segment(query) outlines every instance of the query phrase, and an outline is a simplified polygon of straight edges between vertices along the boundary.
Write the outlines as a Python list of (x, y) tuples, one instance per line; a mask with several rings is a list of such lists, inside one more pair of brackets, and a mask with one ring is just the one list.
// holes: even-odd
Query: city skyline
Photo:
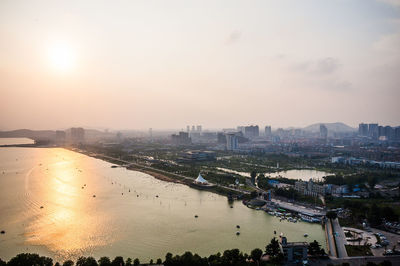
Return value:
[(96, 128), (139, 129), (157, 128), (161, 129), (180, 128), (188, 124), (200, 124), (208, 128), (222, 128), (237, 125), (269, 123), (275, 127), (303, 127), (313, 123), (342, 122), (355, 128), (362, 121), (394, 126), (400, 124), (399, 89), (400, 5), (398, 1), (376, 0), (332, 1), (328, 3), (312, 0), (303, 3), (283, 1), (276, 2), (256, 1), (250, 4), (240, 1), (204, 2), (200, 3), (171, 1), (167, 4), (159, 1), (134, 2), (118, 2), (110, 5), (105, 2), (62, 2), (42, 1), (38, 3), (7, 1), (0, 2), (0, 90), (4, 100), (0, 108), (0, 130), (24, 128), (41, 129), (77, 126)]

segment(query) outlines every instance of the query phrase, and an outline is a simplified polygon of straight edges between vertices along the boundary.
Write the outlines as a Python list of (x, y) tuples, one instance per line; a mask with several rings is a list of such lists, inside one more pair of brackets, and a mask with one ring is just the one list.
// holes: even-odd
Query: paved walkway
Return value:
[[(124, 160), (117, 158), (112, 157), (102, 154), (95, 154), (95, 156), (110, 159), (116, 161), (122, 162), (128, 166), (132, 165), (136, 167), (149, 170), (163, 174), (172, 175), (183, 179), (188, 181), (192, 181), (196, 179), (195, 178), (189, 177), (174, 173), (148, 166), (143, 165), (129, 161)], [(216, 186), (229, 190), (245, 194), (250, 194), (250, 192), (243, 190), (230, 187), (218, 184), (213, 184)], [(81, 152), (86, 154), (85, 151), (79, 150)]]
[(330, 220), (331, 219), (327, 219), (327, 221), (325, 225), (325, 229), (326, 233), (328, 247), (329, 253), (330, 256), (337, 257), (336, 249), (335, 245), (334, 238), (332, 230), (332, 224)]
[(333, 220), (332, 219), (333, 233), (335, 238), (337, 250), (337, 257), (339, 258), (343, 258), (348, 256), (347, 253), (345, 246), (347, 242), (345, 237), (344, 232), (340, 225), (338, 221), (338, 218), (337, 218)]

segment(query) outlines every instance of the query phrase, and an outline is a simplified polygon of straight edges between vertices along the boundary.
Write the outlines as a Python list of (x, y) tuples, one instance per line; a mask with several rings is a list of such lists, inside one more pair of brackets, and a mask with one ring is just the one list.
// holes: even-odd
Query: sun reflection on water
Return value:
[(46, 171), (41, 170), (35, 171), (31, 174), (39, 176), (32, 185), (32, 189), (39, 190), (34, 194), (40, 197), (36, 200), (43, 203), (43, 209), (38, 210), (36, 217), (32, 219), (26, 229), (26, 242), (32, 245), (45, 246), (52, 251), (58, 254), (64, 254), (63, 257), (68, 257), (68, 254), (87, 253), (95, 247), (110, 244), (112, 241), (109, 234), (104, 234), (104, 231), (109, 221), (103, 214), (99, 220), (99, 213), (96, 212), (96, 202), (91, 196), (91, 190), (87, 188), (85, 183), (89, 183), (90, 177), (76, 170), (76, 165), (79, 165), (79, 161), (68, 161), (68, 151), (62, 154), (58, 154), (57, 158), (62, 158), (67, 161), (58, 162), (48, 165)]

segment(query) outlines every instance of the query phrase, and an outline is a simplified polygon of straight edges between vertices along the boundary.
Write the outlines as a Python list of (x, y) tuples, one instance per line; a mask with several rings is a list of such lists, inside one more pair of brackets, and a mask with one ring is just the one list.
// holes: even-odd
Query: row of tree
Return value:
[[(186, 252), (181, 255), (174, 255), (170, 253), (167, 253), (164, 261), (158, 258), (155, 264), (162, 264), (166, 266), (182, 266), (186, 265), (203, 266), (246, 265), (269, 265), (274, 264), (279, 265), (283, 263), (284, 257), (281, 251), (278, 240), (274, 237), (265, 248), (264, 252), (259, 248), (252, 250), (250, 254), (244, 253), (237, 249), (225, 250), (222, 254), (220, 253), (215, 254), (208, 257), (202, 257), (197, 254), (193, 254), (190, 252)], [(75, 265), (73, 261), (68, 260), (61, 264), (57, 262), (54, 265), (52, 259), (48, 257), (40, 256), (37, 254), (23, 253), (16, 256), (6, 263), (0, 259), (0, 266), (40, 265), (41, 266), (74, 266), (134, 266), (141, 265), (139, 259), (129, 259), (125, 260), (120, 256), (115, 257), (112, 261), (107, 257), (102, 257), (97, 261), (92, 257), (81, 257), (76, 261)], [(309, 254), (312, 256), (317, 256), (324, 255), (325, 251), (321, 248), (319, 243), (314, 240), (309, 246)], [(263, 253), (268, 256), (268, 262), (261, 260)], [(152, 259), (148, 265), (154, 265), (153, 260)]]

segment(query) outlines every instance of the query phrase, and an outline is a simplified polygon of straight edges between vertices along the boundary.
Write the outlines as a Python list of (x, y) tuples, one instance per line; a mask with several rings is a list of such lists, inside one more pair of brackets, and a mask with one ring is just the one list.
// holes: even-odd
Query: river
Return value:
[[(140, 259), (145, 262), (151, 259), (164, 258), (166, 253), (181, 254), (187, 250), (206, 256), (232, 248), (239, 248), (246, 253), (257, 247), (263, 249), (273, 236), (274, 230), (285, 233), (289, 241), (311, 241), (315, 239), (325, 247), (325, 237), (321, 225), (317, 224), (280, 222), (278, 218), (269, 215), (264, 212), (250, 209), (238, 201), (233, 203), (232, 208), (225, 197), (209, 192), (196, 190), (184, 185), (160, 181), (147, 174), (122, 168), (112, 168), (110, 163), (78, 153), (60, 148), (24, 148), (8, 147), (0, 149), (0, 230), (6, 230), (5, 234), (0, 235), (0, 258), (7, 260), (19, 253), (26, 252), (35, 252), (52, 257), (60, 262), (69, 259), (76, 260), (78, 256), (93, 256), (97, 258), (104, 256), (114, 257), (118, 255)], [(236, 225), (240, 225), (240, 236), (236, 235)], [(306, 233), (310, 236), (306, 239), (302, 236)]]

